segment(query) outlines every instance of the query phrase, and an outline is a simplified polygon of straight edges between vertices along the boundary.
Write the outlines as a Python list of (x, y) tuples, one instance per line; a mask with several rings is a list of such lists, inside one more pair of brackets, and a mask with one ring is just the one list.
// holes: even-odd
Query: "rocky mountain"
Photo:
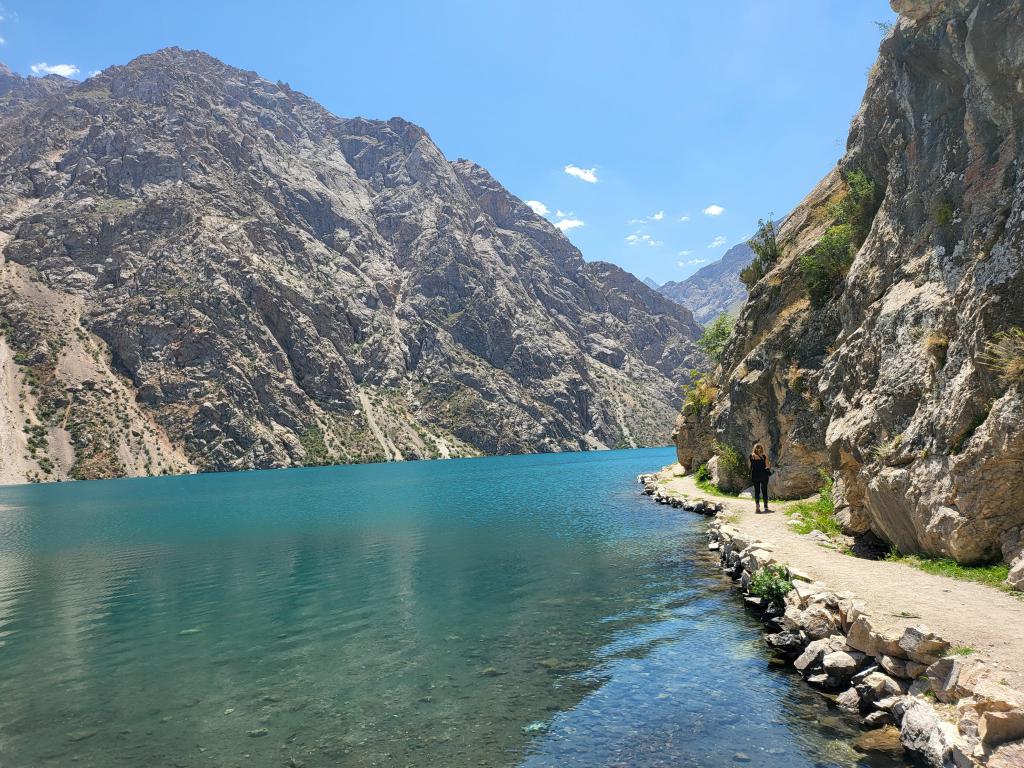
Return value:
[(690, 468), (709, 460), (719, 482), (734, 487), (742, 483), (735, 466), (754, 440), (766, 441), (779, 466), (771, 484), (776, 495), (805, 496), (821, 486), (820, 468), (833, 478), (838, 517), (849, 533), (872, 532), (902, 552), (946, 555), (966, 564), (1020, 558), (1024, 520), (1024, 337), (1024, 325), (1024, 95), (1024, 4), (1019, 0), (893, 0), (901, 18), (883, 42), (842, 160), (781, 226), (779, 255), (752, 290), (715, 376), (685, 407), (676, 431), (679, 459)]
[(15, 112), (27, 103), (60, 92), (74, 86), (74, 81), (55, 75), (48, 75), (44, 77), (22, 77), (11, 71), (7, 66), (0, 62), (0, 119)]
[(696, 320), (704, 326), (725, 312), (736, 313), (746, 299), (747, 289), (739, 278), (739, 272), (753, 260), (753, 253), (745, 241), (728, 249), (721, 259), (705, 266), (683, 281), (669, 281), (658, 287), (659, 292), (691, 310)]
[(273, 467), (334, 462), (665, 444), (681, 383), (705, 360), (691, 341), (700, 330), (690, 313), (611, 264), (587, 262), (562, 234), (471, 161), (448, 161), (423, 129), (403, 120), (341, 119), (292, 88), (228, 66), (202, 53), (167, 48), (81, 82), (18, 79), (6, 87), (0, 129), (0, 322), (3, 326), (0, 455), (7, 480)]

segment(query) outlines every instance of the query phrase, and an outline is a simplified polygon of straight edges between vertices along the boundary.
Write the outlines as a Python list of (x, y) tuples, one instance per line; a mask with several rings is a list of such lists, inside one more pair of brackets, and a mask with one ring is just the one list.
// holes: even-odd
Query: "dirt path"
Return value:
[(993, 679), (1004, 679), (1014, 688), (1024, 690), (1024, 600), (991, 587), (927, 573), (901, 563), (860, 559), (823, 546), (810, 537), (794, 532), (787, 522), (790, 518), (781, 512), (785, 504), (773, 505), (773, 514), (755, 514), (753, 500), (716, 496), (697, 488), (691, 476), (677, 477), (678, 464), (659, 473), (659, 483), (670, 495), (722, 502), (741, 531), (774, 545), (773, 554), (776, 559), (802, 571), (837, 592), (850, 591), (866, 604), (871, 615), (893, 628), (923, 624), (956, 646), (971, 647), (994, 668)]

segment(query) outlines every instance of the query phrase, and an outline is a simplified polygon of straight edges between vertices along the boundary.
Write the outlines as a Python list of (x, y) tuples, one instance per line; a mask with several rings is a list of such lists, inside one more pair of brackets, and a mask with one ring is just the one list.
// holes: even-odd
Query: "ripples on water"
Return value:
[(882, 755), (860, 756), (847, 746), (856, 726), (791, 676), (771, 669), (755, 622), (745, 617), (701, 550), (702, 520), (640, 499), (634, 476), (673, 459), (667, 450), (642, 450), (0, 488), (0, 763), (4, 766), (353, 766), (733, 766), (892, 766)]

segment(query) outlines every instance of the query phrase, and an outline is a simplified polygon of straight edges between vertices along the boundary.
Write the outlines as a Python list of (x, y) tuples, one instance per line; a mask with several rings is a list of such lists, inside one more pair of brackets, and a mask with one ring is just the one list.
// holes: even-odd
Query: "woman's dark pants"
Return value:
[(755, 478), (753, 483), (755, 502), (759, 507), (761, 499), (763, 496), (765, 509), (768, 505), (768, 478)]

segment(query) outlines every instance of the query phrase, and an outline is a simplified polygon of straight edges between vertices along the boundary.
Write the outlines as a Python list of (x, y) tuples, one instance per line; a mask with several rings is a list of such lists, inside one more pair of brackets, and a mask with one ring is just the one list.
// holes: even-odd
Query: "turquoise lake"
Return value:
[(794, 676), (772, 665), (759, 630), (705, 550), (703, 518), (655, 504), (640, 495), (635, 476), (673, 461), (672, 450), (653, 449), (341, 467), (0, 488), (0, 766), (404, 766), (460, 768), (464, 766), (762, 766), (782, 768), (903, 765), (885, 754), (854, 752), (857, 725)]

